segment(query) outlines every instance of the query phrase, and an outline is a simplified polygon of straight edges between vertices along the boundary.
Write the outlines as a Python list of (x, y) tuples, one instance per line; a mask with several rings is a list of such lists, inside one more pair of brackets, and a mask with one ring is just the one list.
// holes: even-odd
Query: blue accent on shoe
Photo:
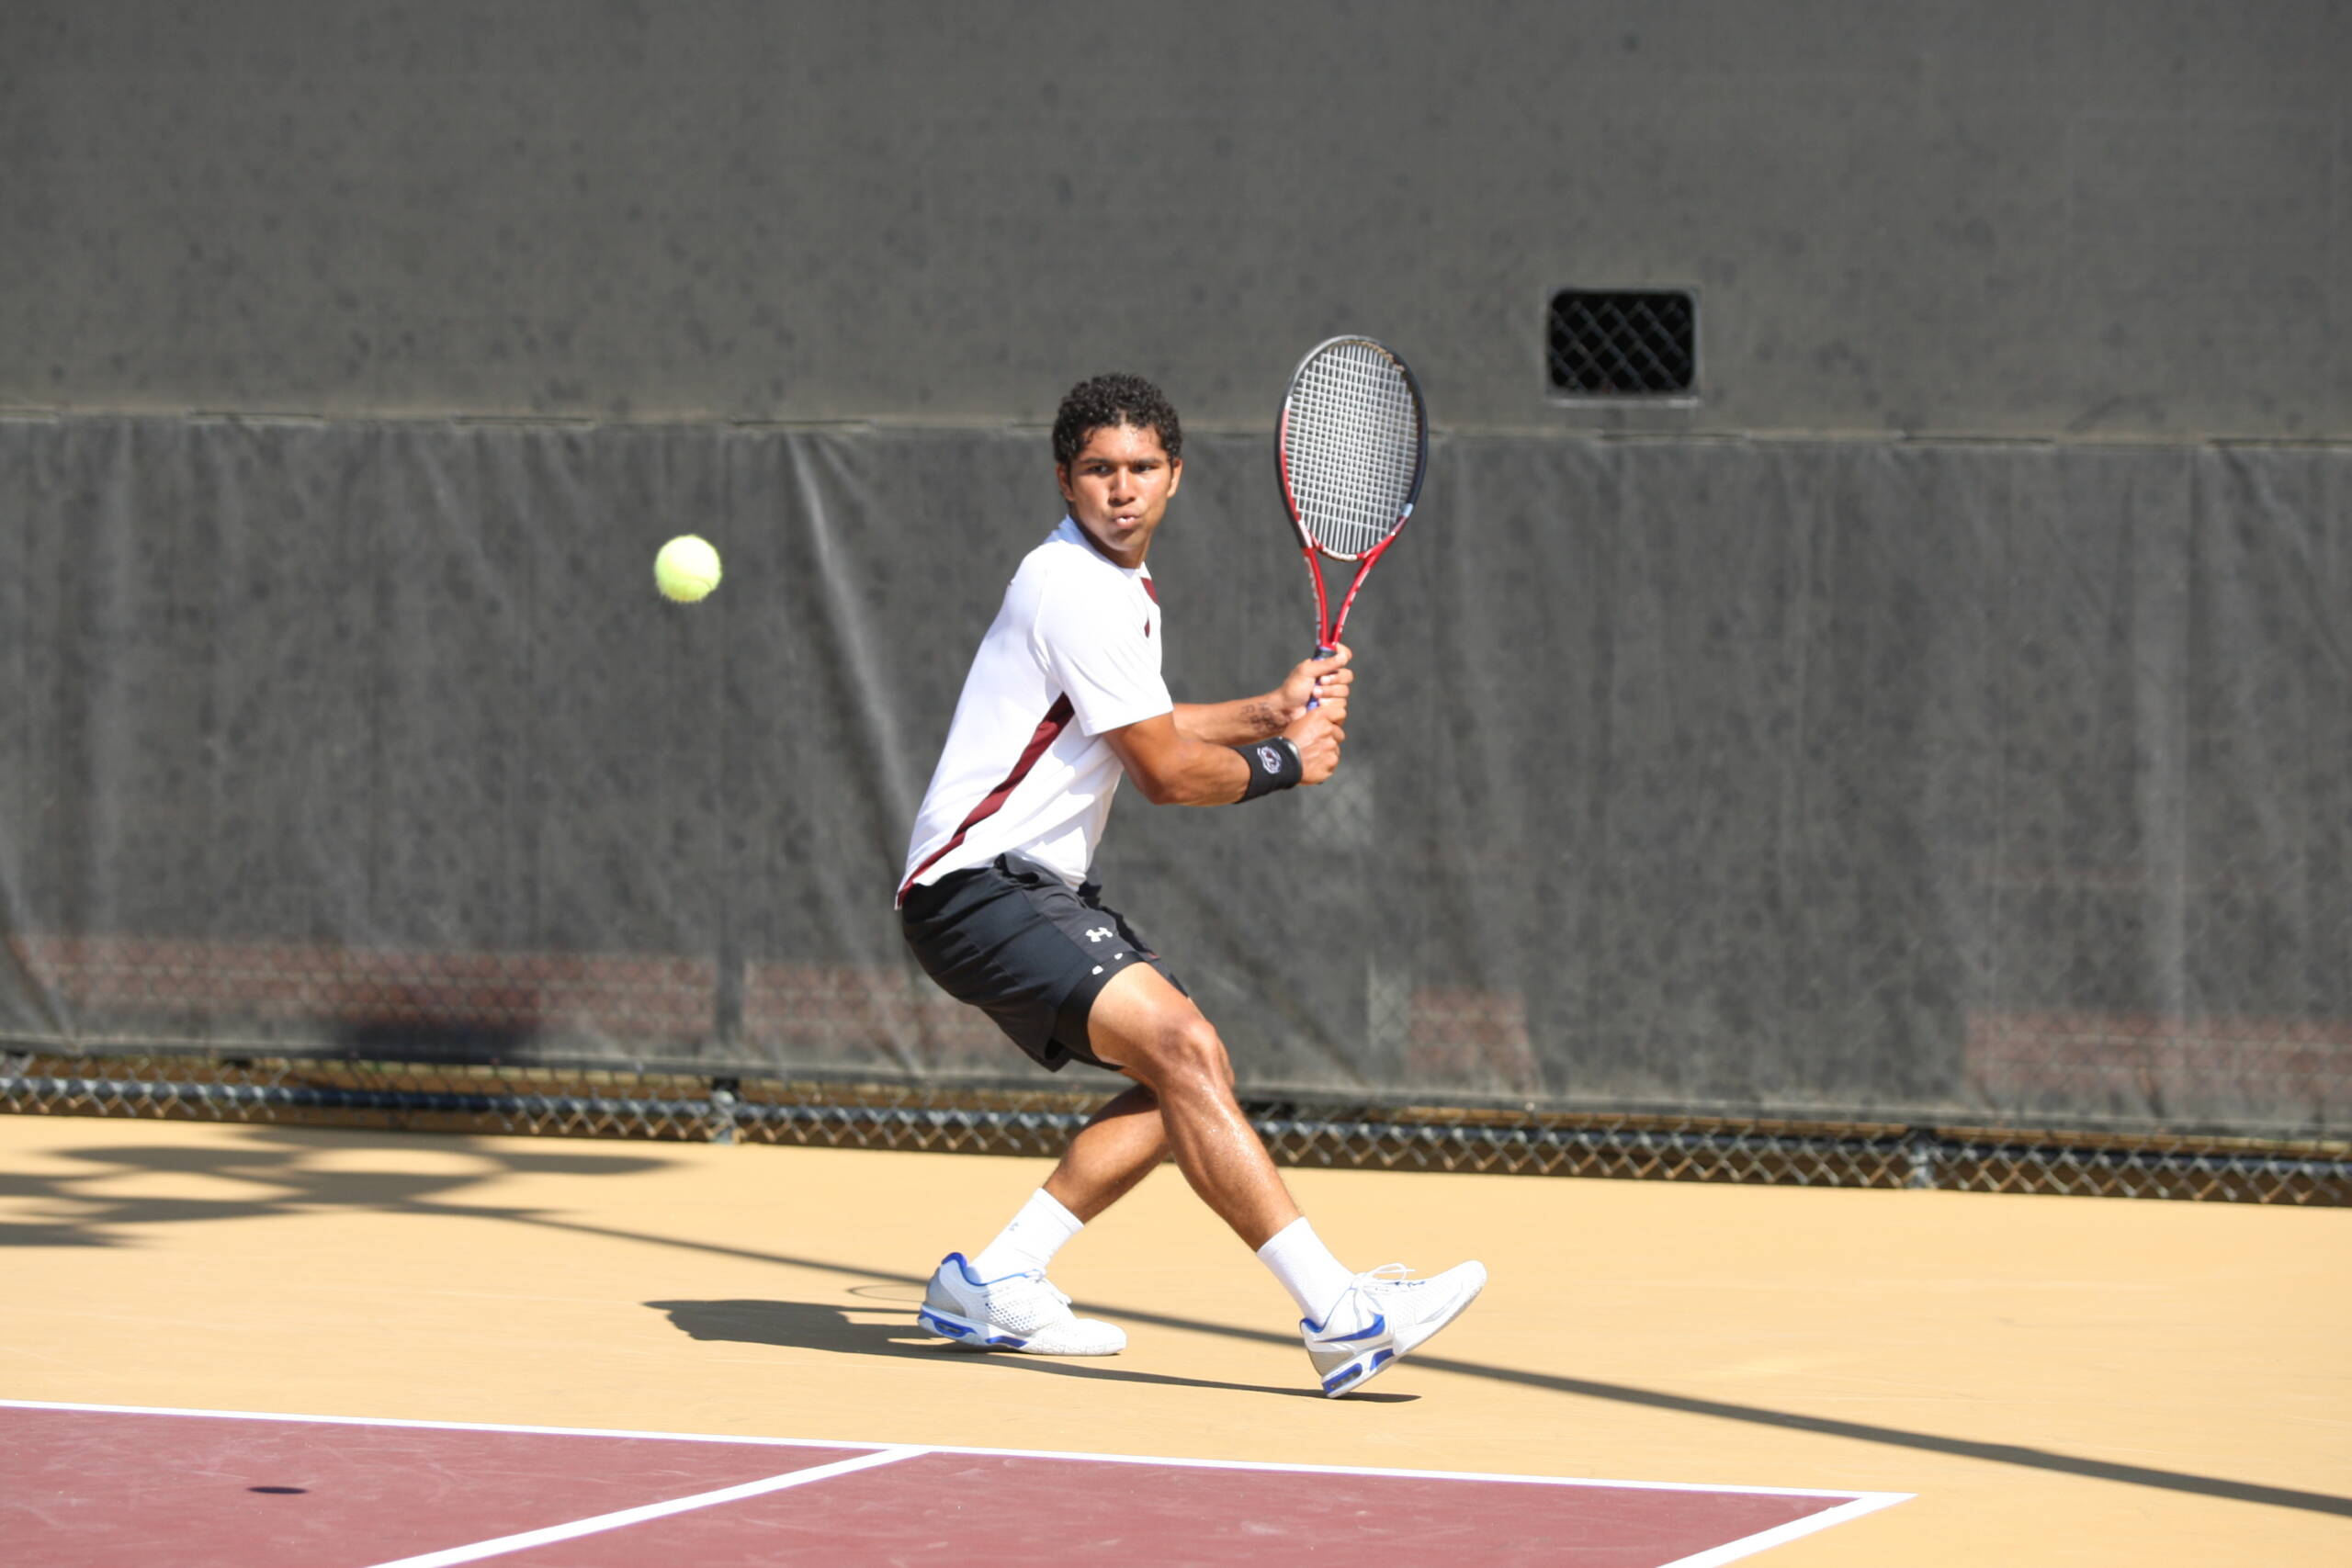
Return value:
[(1318, 1329), (1316, 1336), (1322, 1343), (1335, 1345), (1374, 1337), (1385, 1332), (1385, 1314), (1375, 1314), (1374, 1323), (1367, 1328), (1347, 1335), (1324, 1337)]
[(919, 1325), (944, 1337), (960, 1340), (972, 1340), (975, 1336), (983, 1336), (978, 1342), (986, 1346), (1003, 1347), (1016, 1349), (1024, 1348), (1028, 1342), (1027, 1337), (1006, 1335), (986, 1336), (981, 1329), (944, 1317), (925, 1307), (918, 1310)]
[(1028, 1270), (1016, 1270), (993, 1280), (983, 1280), (961, 1252), (953, 1252), (942, 1260), (942, 1269), (951, 1263), (956, 1266), (967, 1284), (981, 1288), (1008, 1280), (1021, 1277)]
[(963, 1325), (934, 1315), (926, 1308), (919, 1311), (919, 1321), (922, 1325), (946, 1337), (956, 1338), (967, 1337), (974, 1331)]
[(1326, 1395), (1334, 1394), (1358, 1382), (1368, 1380), (1372, 1374), (1397, 1356), (1393, 1349), (1382, 1348), (1373, 1352), (1367, 1357), (1351, 1360), (1321, 1382)]

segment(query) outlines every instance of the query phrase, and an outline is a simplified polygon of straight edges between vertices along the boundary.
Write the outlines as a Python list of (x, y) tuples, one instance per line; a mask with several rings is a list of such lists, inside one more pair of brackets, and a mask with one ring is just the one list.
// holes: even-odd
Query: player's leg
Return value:
[(1026, 1201), (1000, 1234), (967, 1260), (956, 1253), (943, 1261), (926, 1292), (925, 1317), (930, 1325), (968, 1346), (1018, 1348), (1050, 1354), (1108, 1354), (1124, 1347), (1124, 1335), (1111, 1325), (1075, 1317), (1046, 1275), (1056, 1255), (1085, 1224), (1130, 1190), (1165, 1158), (1167, 1147), (1155, 1094), (1136, 1084), (1101, 1108), (1074, 1138), (1053, 1176)]
[[(1159, 1126), (1169, 1150), (1196, 1193), (1255, 1250), (1299, 1217), (1299, 1212), (1262, 1143), (1235, 1099), (1230, 1064), (1219, 1035), (1194, 1004), (1157, 971), (1140, 964), (1119, 974), (1095, 997), (1088, 1020), (1090, 1047), (1097, 1058), (1136, 1079), (1157, 1100)], [(1140, 1151), (1139, 1137), (1128, 1152)]]
[(1124, 919), (1102, 906), (1091, 887), (1075, 891), (1001, 862), (911, 890), (903, 907), (910, 945), (948, 994), (985, 1010), (1020, 1046), (1049, 1068), (1088, 1059), (1137, 1080), (1081, 1129), (1057, 1171), (980, 1256), (992, 1260), (988, 1272), (952, 1252), (933, 1277), (921, 1315), (924, 1325), (962, 1345), (1055, 1354), (1105, 1355), (1125, 1347), (1125, 1335), (1112, 1325), (1077, 1318), (1044, 1272), (1057, 1249), (1171, 1153), (1194, 1190), (1250, 1245), (1300, 1306), (1308, 1349), (1327, 1393), (1345, 1393), (1451, 1320), (1476, 1294), (1484, 1271), (1473, 1264), (1422, 1281), (1350, 1274), (1305, 1221), (1234, 1096), (1231, 1066), (1218, 1035)]
[(1167, 1158), (1169, 1146), (1157, 1093), (1139, 1082), (1102, 1106), (1072, 1139), (1057, 1168), (997, 1235), (965, 1264), (943, 1263), (939, 1277), (941, 1307), (952, 1314), (951, 1297), (959, 1282), (970, 1285), (1035, 1276), (1041, 1285), (1058, 1250)]
[(1075, 1136), (1053, 1175), (1026, 1201), (1002, 1231), (969, 1259), (972, 1270), (985, 1280), (1027, 1272), (1045, 1273), (1062, 1246), (1074, 1239), (1081, 1227), (1126, 1193), (1166, 1157), (1166, 1143), (1154, 1094), (1137, 1084), (1102, 1107)]
[(1396, 1266), (1353, 1275), (1332, 1255), (1305, 1219), (1233, 1093), (1233, 1074), (1222, 1041), (1191, 1000), (1151, 968), (1139, 966), (1123, 973), (1098, 996), (1089, 1018), (1090, 1049), (1099, 1060), (1116, 1066), (1154, 1091), (1169, 1148), (1197, 1194), (1255, 1250), (1300, 1306), (1305, 1344), (1327, 1395), (1354, 1390), (1431, 1337), (1469, 1305), (1486, 1282), (1484, 1267), (1472, 1262), (1427, 1279), (1409, 1279)]
[[(909, 889), (901, 906), (902, 929), (917, 959), (946, 993), (984, 1010), (1021, 1049), (1050, 1069), (1084, 1057), (1082, 1023), (1069, 1033), (1079, 1050), (1067, 1050), (1055, 1037), (1067, 1030), (1057, 1013), (1060, 1000), (1089, 980), (1096, 959), (1080, 950), (1090, 914), (1057, 880), (1015, 869), (1001, 860)], [(1054, 1255), (1081, 1229), (1084, 1221), (1047, 1190), (1035, 1190), (993, 1240), (968, 1258), (959, 1250), (943, 1258), (928, 1284), (920, 1321), (961, 1346), (1058, 1355), (1105, 1355), (1123, 1348), (1125, 1335), (1110, 1324), (1078, 1318), (1046, 1273)], [(1111, 1197), (1148, 1171), (1148, 1147), (1157, 1136), (1155, 1117), (1136, 1114), (1136, 1102), (1123, 1096), (1095, 1120), (1096, 1132), (1084, 1142)], [(1109, 1201), (1078, 1198), (1091, 1212)], [(1139, 1126), (1146, 1133), (1140, 1140), (1125, 1135)]]
[[(1311, 1321), (1325, 1318), (1356, 1278), (1327, 1248), (1299, 1211), (1234, 1095), (1233, 1071), (1220, 1038), (1192, 1001), (1156, 968), (1138, 962), (1111, 977), (1066, 1027), (1083, 1028), (1091, 1058), (1139, 1080), (1103, 1107), (1074, 1138), (1054, 1173), (967, 1267), (975, 1281), (992, 1281), (1031, 1272), (1041, 1278), (1058, 1249), (1172, 1153), (1194, 1191), (1251, 1247)], [(943, 1266), (943, 1295), (959, 1286), (965, 1267), (959, 1258)]]
[(1097, 996), (1088, 1019), (1090, 1047), (1096, 1057), (1139, 1079), (1158, 1099), (1166, 1144), (1196, 1194), (1255, 1251), (1310, 1321), (1324, 1321), (1356, 1278), (1329, 1249), (1302, 1214), (1259, 1136), (1236, 1100), (1230, 1059), (1216, 1030), (1190, 999), (1155, 970), (1139, 965), (1120, 975)]
[(1168, 1156), (1168, 1143), (1156, 1093), (1139, 1082), (1102, 1106), (1073, 1138), (1055, 1172), (1043, 1188), (1081, 1224), (1090, 1222), (1135, 1187)]

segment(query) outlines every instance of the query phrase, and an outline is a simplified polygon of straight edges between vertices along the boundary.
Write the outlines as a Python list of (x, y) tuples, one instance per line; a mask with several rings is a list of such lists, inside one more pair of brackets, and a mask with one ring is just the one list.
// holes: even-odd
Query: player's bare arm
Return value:
[(1279, 688), (1261, 695), (1217, 704), (1176, 704), (1173, 711), (1177, 728), (1188, 738), (1224, 747), (1246, 746), (1284, 732), (1306, 712), (1310, 698), (1320, 705), (1340, 705), (1341, 719), (1354, 672), (1347, 667), (1353, 655), (1342, 645), (1330, 658), (1304, 660), (1291, 671)]
[[(1155, 805), (1222, 806), (1240, 801), (1251, 781), (1250, 763), (1235, 747), (1187, 736), (1172, 712), (1104, 733), (1104, 738), (1117, 754), (1129, 780)], [(1330, 698), (1273, 732), (1289, 739), (1298, 751), (1302, 771), (1297, 782), (1309, 785), (1323, 783), (1337, 768), (1344, 738), (1345, 698)]]

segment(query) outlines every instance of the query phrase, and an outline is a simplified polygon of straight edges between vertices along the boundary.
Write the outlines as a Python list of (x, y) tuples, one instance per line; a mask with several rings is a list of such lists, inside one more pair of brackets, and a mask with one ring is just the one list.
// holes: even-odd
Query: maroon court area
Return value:
[[(922, 1449), (880, 1464), (538, 1545), (501, 1550), (477, 1560), (525, 1568), (639, 1568), (647, 1562), (694, 1562), (697, 1568), (762, 1568), (786, 1563), (1020, 1562), (1025, 1565), (1283, 1564), (1394, 1550), (1432, 1554), (1448, 1568), (1572, 1562), (1582, 1568), (1664, 1568), (1741, 1542), (1854, 1503), (1854, 1495), (1645, 1487), (1310, 1469), (1298, 1470)], [(0, 1405), (0, 1535), (10, 1568), (114, 1568), (137, 1562), (226, 1568), (364, 1568), (711, 1492), (877, 1453), (871, 1446), (817, 1447), (672, 1438)]]
[(0, 1559), (14, 1568), (119, 1568), (146, 1562), (183, 1568), (353, 1568), (740, 1483), (866, 1451), (443, 1428), (0, 1408)]

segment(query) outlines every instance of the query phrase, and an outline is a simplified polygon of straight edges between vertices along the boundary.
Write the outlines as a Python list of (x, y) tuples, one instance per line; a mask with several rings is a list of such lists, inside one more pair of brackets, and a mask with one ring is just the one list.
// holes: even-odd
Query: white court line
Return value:
[(1073, 1451), (933, 1445), (927, 1450), (936, 1454), (1060, 1460), (1116, 1464), (1172, 1466), (1203, 1469), (1562, 1486), (1653, 1491), (1677, 1491), (1748, 1495), (1877, 1500), (1873, 1507), (1908, 1500), (1914, 1494), (1862, 1492), (1848, 1489), (1817, 1489), (1531, 1475), (1511, 1473), (1204, 1459)]
[(1664, 1564), (1659, 1568), (1715, 1568), (1813, 1533), (1841, 1524), (1907, 1499), (1910, 1494), (1871, 1493), (1851, 1495), (1853, 1502), (1752, 1534)]
[[(1491, 1472), (1257, 1461), (946, 1445), (921, 1445), (922, 1451), (937, 1454), (1064, 1460), (1124, 1464), (1547, 1485), (1848, 1499), (1870, 1505), (1862, 1513), (1909, 1500), (1915, 1494), (1902, 1493), (1545, 1476)], [(95, 1414), (147, 1415), (403, 1428), (736, 1444), (799, 1448), (896, 1450), (905, 1446), (869, 1441), (695, 1434), (658, 1431), (216, 1410), (0, 1399), (0, 1408), (44, 1409)]]
[(693, 1495), (630, 1508), (379, 1563), (372, 1568), (446, 1568), (723, 1504), (772, 1494), (808, 1483), (889, 1464), (930, 1451), (918, 1446), (882, 1450), (850, 1459)]

